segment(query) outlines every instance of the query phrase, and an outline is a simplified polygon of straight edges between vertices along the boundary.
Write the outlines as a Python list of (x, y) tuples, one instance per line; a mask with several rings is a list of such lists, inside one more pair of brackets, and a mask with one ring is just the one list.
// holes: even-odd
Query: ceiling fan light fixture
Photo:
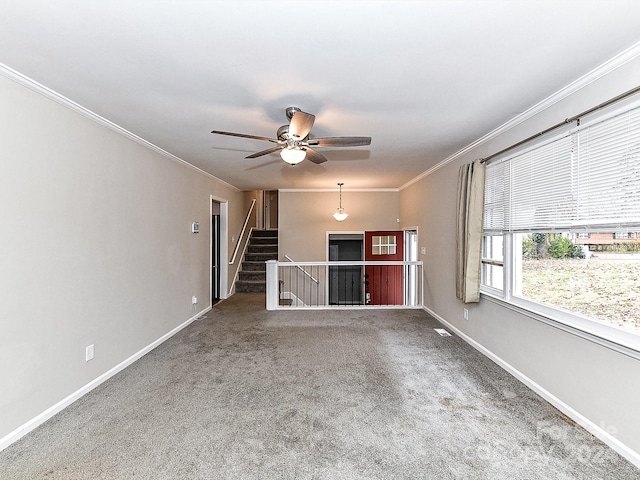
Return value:
[(337, 221), (341, 222), (345, 220), (348, 216), (349, 215), (345, 212), (341, 202), (342, 198), (342, 194), (341, 191), (343, 183), (338, 183), (340, 194), (340, 201), (339, 206), (336, 213), (333, 214), (333, 218)]
[(302, 111), (297, 107), (287, 107), (286, 114), (289, 123), (280, 127), (277, 131), (276, 139), (261, 136), (216, 130), (211, 131), (212, 134), (224, 135), (271, 142), (279, 145), (251, 154), (244, 158), (251, 159), (269, 155), (278, 151), (285, 162), (291, 165), (295, 165), (306, 159), (315, 164), (325, 163), (328, 159), (314, 148), (317, 147), (346, 147), (365, 146), (371, 144), (371, 137), (317, 137), (310, 135), (315, 119), (314, 115)]
[(283, 160), (291, 165), (295, 165), (301, 162), (305, 159), (306, 155), (306, 151), (302, 149), (298, 148), (285, 148), (281, 150), (280, 154)]

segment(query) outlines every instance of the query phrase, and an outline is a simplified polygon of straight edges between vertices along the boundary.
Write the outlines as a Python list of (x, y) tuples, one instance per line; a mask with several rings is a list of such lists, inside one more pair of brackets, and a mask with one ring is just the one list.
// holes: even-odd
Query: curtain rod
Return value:
[(608, 100), (598, 105), (580, 113), (548, 128), (539, 132), (500, 151), (480, 160), (481, 163), (486, 163), (493, 158), (502, 154), (510, 150), (526, 143), (534, 139), (572, 122), (577, 121), (578, 125), (580, 124), (580, 118), (610, 105), (636, 93), (640, 92), (640, 85), (630, 90)]

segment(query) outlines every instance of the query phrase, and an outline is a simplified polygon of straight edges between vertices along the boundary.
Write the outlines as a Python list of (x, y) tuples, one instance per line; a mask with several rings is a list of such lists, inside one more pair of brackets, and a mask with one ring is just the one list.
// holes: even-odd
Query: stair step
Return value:
[(250, 244), (248, 247), (247, 252), (250, 253), (272, 253), (277, 255), (278, 251), (278, 246), (276, 245), (267, 244), (263, 245), (260, 244), (256, 245)]
[(277, 238), (278, 236), (278, 230), (253, 230), (252, 233), (252, 237), (266, 237)]
[(253, 230), (249, 243), (238, 279), (235, 284), (236, 293), (262, 293), (266, 292), (266, 267), (265, 262), (269, 260), (277, 260), (278, 256), (278, 230)]
[(253, 235), (250, 239), (250, 244), (270, 244), (277, 245), (278, 241), (277, 237), (254, 237)]
[(265, 269), (265, 262), (263, 261), (246, 261), (242, 262), (242, 270), (247, 271), (264, 271)]
[(266, 271), (262, 270), (247, 270), (239, 272), (239, 280), (253, 280), (266, 281)]
[(266, 292), (266, 283), (262, 281), (252, 280), (243, 280), (245, 281), (238, 280), (235, 285), (236, 291), (238, 293), (262, 293)]
[(277, 260), (277, 253), (245, 253), (245, 262), (264, 262), (268, 260)]

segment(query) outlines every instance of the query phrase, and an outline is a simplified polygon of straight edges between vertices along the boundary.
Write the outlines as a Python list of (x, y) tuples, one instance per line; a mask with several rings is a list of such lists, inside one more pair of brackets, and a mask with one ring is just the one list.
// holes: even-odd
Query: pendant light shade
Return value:
[(341, 190), (343, 183), (338, 183), (338, 184), (340, 191), (340, 199), (339, 208), (338, 208), (336, 213), (333, 214), (334, 219), (340, 222), (344, 221), (348, 216), (349, 215), (345, 212), (341, 202), (342, 198)]
[(342, 208), (339, 208), (337, 212), (333, 214), (334, 219), (341, 222), (342, 221), (344, 221), (348, 216), (348, 214), (344, 212)]

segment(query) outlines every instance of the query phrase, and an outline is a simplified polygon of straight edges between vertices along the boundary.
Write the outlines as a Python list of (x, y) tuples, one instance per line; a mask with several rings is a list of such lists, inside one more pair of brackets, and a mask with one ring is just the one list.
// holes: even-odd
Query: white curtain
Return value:
[(476, 160), (471, 163), (461, 166), (459, 170), (457, 196), (457, 244), (456, 279), (456, 297), (466, 303), (478, 302), (480, 295), (482, 247), (485, 174), (485, 166), (480, 160)]

